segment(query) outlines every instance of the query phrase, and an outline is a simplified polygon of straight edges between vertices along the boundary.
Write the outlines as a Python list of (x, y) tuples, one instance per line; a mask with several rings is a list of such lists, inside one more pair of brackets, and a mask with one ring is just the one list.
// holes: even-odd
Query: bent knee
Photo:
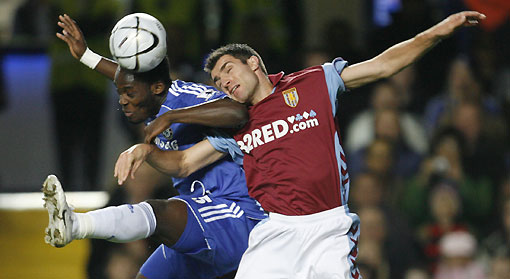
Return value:
[(165, 218), (165, 221), (168, 221), (168, 219), (180, 219), (187, 216), (187, 204), (180, 200), (170, 200), (156, 199), (155, 199), (145, 201), (150, 204), (156, 216), (156, 218), (161, 217)]

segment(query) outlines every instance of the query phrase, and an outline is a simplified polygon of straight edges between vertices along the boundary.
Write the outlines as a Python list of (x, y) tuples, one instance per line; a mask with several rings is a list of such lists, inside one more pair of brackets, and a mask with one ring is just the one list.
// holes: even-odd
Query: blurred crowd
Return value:
[[(201, 70), (204, 56), (211, 49), (228, 42), (247, 43), (259, 51), (270, 73), (281, 70), (290, 72), (329, 61), (339, 56), (353, 64), (371, 58), (393, 44), (412, 37), (454, 12), (475, 8), (489, 17), (480, 28), (465, 29), (440, 44), (417, 63), (392, 77), (347, 93), (340, 98), (338, 115), (351, 181), (349, 207), (361, 217), (358, 263), (364, 279), (417, 278), (510, 278), (510, 4), (504, 0), (491, 1), (500, 8), (488, 8), (479, 0), (439, 0), (364, 1), (367, 16), (365, 34), (359, 35), (347, 19), (336, 18), (319, 29), (319, 42), (306, 46), (304, 29), (306, 1), (222, 1), (218, 0), (168, 1), (151, 0), (137, 1), (87, 1), (27, 0), (16, 12), (14, 46), (29, 45), (46, 51), (53, 59), (51, 90), (61, 165), (61, 176), (65, 186), (71, 178), (74, 158), (83, 158), (88, 180), (82, 188), (86, 190), (97, 189), (97, 171), (100, 165), (93, 153), (101, 148), (101, 123), (105, 104), (107, 81), (74, 60), (68, 52), (65, 44), (55, 38), (57, 15), (64, 12), (76, 19), (83, 31), (91, 49), (108, 57), (107, 41), (109, 30), (121, 16), (133, 11), (150, 13), (160, 19), (167, 29), (172, 78), (208, 83), (208, 78)], [(90, 278), (129, 278), (138, 268), (154, 245), (147, 242), (120, 245), (99, 241), (91, 257)], [(125, 188), (113, 192), (110, 204), (141, 201), (150, 197), (169, 197), (168, 177), (158, 176), (148, 168)], [(387, 22), (378, 22), (371, 16), (377, 3), (393, 3)], [(126, 125), (127, 135), (133, 143), (140, 140), (140, 128)], [(107, 256), (109, 260), (98, 260), (98, 255)], [(86, 111), (76, 110), (88, 103)], [(37, 17), (28, 16), (38, 9)], [(71, 125), (79, 121), (84, 126)], [(119, 277), (120, 271), (128, 277)], [(70, 99), (69, 90), (75, 91)]]

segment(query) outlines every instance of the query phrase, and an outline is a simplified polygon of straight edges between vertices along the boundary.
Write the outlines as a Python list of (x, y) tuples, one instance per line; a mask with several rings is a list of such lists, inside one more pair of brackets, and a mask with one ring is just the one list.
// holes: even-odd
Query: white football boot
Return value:
[(74, 213), (72, 208), (67, 204), (65, 195), (61, 184), (55, 175), (49, 175), (45, 181), (44, 180), (42, 191), (44, 195), (43, 199), (44, 201), (44, 206), (47, 210), (49, 215), (49, 224), (45, 231), (45, 242), (55, 247), (63, 247), (72, 241), (72, 232), (73, 220), (72, 216)]

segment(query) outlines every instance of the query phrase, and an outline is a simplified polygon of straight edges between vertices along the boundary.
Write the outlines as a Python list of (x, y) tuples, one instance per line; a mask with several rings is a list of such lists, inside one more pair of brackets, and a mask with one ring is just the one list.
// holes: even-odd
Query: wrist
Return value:
[(98, 54), (97, 54), (92, 51), (87, 47), (87, 48), (83, 55), (82, 56), (81, 55), (80, 62), (92, 69), (95, 69), (97, 65), (100, 61), (103, 58)]

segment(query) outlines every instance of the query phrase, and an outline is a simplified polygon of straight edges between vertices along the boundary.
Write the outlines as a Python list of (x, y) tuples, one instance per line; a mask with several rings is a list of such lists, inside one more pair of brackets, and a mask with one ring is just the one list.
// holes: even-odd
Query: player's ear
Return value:
[(254, 55), (252, 55), (249, 59), (248, 57), (247, 63), (253, 71), (257, 70), (259, 68), (260, 62), (258, 57)]
[(164, 92), (165, 88), (165, 86), (163, 82), (156, 82), (151, 85), (151, 92), (156, 95), (158, 95)]

